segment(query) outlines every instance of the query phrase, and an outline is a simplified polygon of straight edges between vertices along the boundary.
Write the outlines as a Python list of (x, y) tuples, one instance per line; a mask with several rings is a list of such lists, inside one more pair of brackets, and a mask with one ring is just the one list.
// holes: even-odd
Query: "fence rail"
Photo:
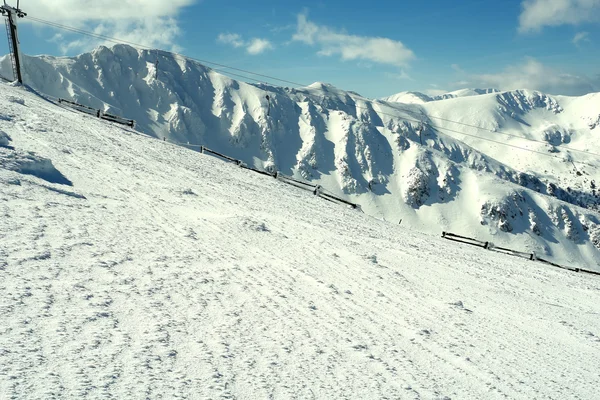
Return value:
[(322, 186), (305, 181), (300, 180), (291, 176), (285, 175), (277, 171), (273, 172), (250, 167), (240, 160), (234, 158), (208, 148), (205, 146), (179, 142), (164, 138), (163, 141), (167, 141), (170, 143), (186, 147), (198, 147), (201, 153), (212, 155), (222, 160), (236, 164), (241, 168), (266, 176), (274, 178), (283, 183), (305, 190), (313, 192), (313, 194), (325, 200), (338, 205), (345, 205), (359, 211), (363, 211), (360, 205), (349, 201), (328, 193), (324, 193), (324, 189)]
[(95, 109), (91, 107), (68, 100), (60, 98), (58, 100), (59, 103), (64, 104), (78, 111), (91, 115), (95, 116), (98, 118), (105, 120), (123, 125), (129, 126), (133, 128), (135, 127), (135, 120), (129, 119), (124, 118), (113, 114), (106, 113), (99, 109)]
[(501, 253), (543, 263), (554, 267), (579, 273), (583, 273), (600, 276), (600, 272), (590, 270), (581, 268), (564, 266), (547, 260), (536, 256), (535, 252), (531, 253), (523, 252), (507, 248), (495, 246), (492, 242), (484, 242), (476, 239), (447, 232), (442, 232), (442, 237), (445, 239), (457, 242), (477, 246), (492, 251), (500, 252)]
[(200, 149), (201, 153), (205, 153), (214, 155), (215, 156), (234, 163), (241, 165), (243, 164), (241, 160), (236, 159), (223, 154), (207, 148), (201, 145)]

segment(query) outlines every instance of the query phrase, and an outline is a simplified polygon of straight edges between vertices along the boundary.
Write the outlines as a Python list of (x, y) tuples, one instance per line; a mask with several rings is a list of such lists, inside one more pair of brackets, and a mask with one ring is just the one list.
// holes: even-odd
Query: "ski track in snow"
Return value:
[[(313, 197), (308, 193), (221, 161), (104, 123), (42, 101), (23, 90), (2, 85), (0, 102), (11, 120), (0, 120), (0, 128), (8, 133), (16, 150), (33, 152), (49, 159), (74, 185), (57, 185), (35, 177), (0, 168), (0, 398), (57, 398), (330, 399), (475, 399), (516, 398), (591, 399), (597, 397), (600, 378), (600, 279), (451, 243), (389, 224)], [(24, 98), (24, 104), (6, 101), (8, 94)]]

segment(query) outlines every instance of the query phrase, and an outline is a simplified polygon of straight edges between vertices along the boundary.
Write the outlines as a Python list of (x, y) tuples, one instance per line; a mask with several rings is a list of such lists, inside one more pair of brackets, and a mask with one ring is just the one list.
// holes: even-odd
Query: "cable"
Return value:
[[(532, 152), (541, 155), (549, 157), (554, 158), (561, 161), (567, 161), (562, 158), (538, 151), (498, 141), (491, 139), (485, 139), (475, 135), (472, 135), (457, 131), (446, 128), (442, 128), (436, 127), (429, 125), (433, 130), (443, 134), (442, 130), (443, 130), (463, 135), (479, 139), (506, 146), (521, 150)], [(595, 165), (580, 161), (570, 161), (571, 163), (575, 163), (592, 167), (600, 170), (600, 166)]]
[[(538, 143), (546, 145), (550, 143), (541, 140), (533, 139), (501, 131), (495, 130), (490, 129), (474, 125), (439, 117), (429, 115), (425, 115), (431, 119), (435, 119), (460, 125), (473, 128), (491, 133), (500, 134), (511, 137)], [(568, 150), (596, 156), (600, 158), (600, 154), (582, 150), (577, 149), (562, 145), (555, 145), (555, 147), (559, 147)], [(402, 111), (409, 112), (415, 112), (407, 109), (395, 108), (386, 104), (383, 104), (376, 100), (375, 104), (381, 104), (390, 108)]]
[[(146, 46), (126, 41), (87, 31), (62, 25), (47, 21), (42, 20), (32, 17), (27, 17), (34, 21), (51, 26), (52, 27), (88, 36), (118, 44), (127, 44), (144, 49), (148, 51), (157, 50)], [(191, 58), (175, 53), (166, 52), (161, 50), (163, 56), (175, 59), (192, 62), (193, 63), (205, 67), (201, 63)], [(212, 69), (213, 71), (217, 71), (227, 75), (231, 75), (245, 79), (255, 81), (261, 83), (268, 84), (267, 82), (221, 69)]]
[[(136, 43), (104, 35), (91, 32), (30, 16), (26, 17), (36, 22), (72, 32), (81, 34), (101, 39), (118, 44), (128, 44), (140, 48), (148, 50), (152, 50), (150, 47)], [(413, 119), (398, 115), (387, 113), (380, 110), (377, 113), (407, 121), (414, 122), (423, 123), (435, 130), (443, 130), (514, 148), (562, 160), (561, 158), (541, 152), (479, 136), (469, 134), (447, 128), (437, 127), (421, 120)], [(190, 61), (200, 65), (204, 63), (220, 66), (220, 67), (270, 79), (272, 80), (291, 84), (295, 86), (308, 87), (306, 85), (283, 79), (217, 63), (211, 61), (198, 59), (175, 53), (160, 50), (163, 56)], [(469, 127), (533, 142), (547, 145), (547, 142), (515, 135), (500, 131), (494, 131), (486, 128), (438, 117), (422, 114), (422, 117), (426, 117), (430, 119), (436, 119)], [(383, 102), (366, 98), (359, 95), (353, 95), (354, 97), (362, 100), (371, 103), (371, 108), (360, 106), (355, 102), (354, 106), (359, 109), (370, 111), (373, 109), (375, 104), (389, 108), (395, 111), (403, 111), (410, 114), (416, 113), (416, 111), (397, 107), (393, 107)], [(212, 70), (262, 83), (269, 84), (260, 80), (231, 72), (217, 69)], [(557, 145), (557, 147), (572, 151), (590, 155), (600, 157), (600, 154), (590, 152), (576, 149), (565, 146)], [(600, 167), (584, 162), (577, 161), (576, 163), (590, 166), (596, 168)]]
[[(540, 144), (548, 145), (550, 143), (543, 141), (522, 136), (516, 135), (501, 131), (497, 131), (490, 129), (481, 127), (474, 125), (452, 120), (421, 113), (420, 117), (424, 118), (435, 119), (481, 130), (497, 134), (500, 134), (519, 139), (534, 142)], [(392, 110), (405, 112), (413, 115), (417, 113), (416, 111), (404, 108), (394, 107), (379, 100), (372, 100), (359, 95), (354, 97), (368, 102), (374, 105), (375, 104), (386, 107)], [(562, 145), (554, 145), (554, 147), (561, 148), (572, 151), (590, 155), (600, 157), (600, 154), (584, 150), (577, 149)], [(376, 111), (380, 114), (389, 116), (408, 120), (414, 122), (424, 123), (433, 127), (433, 125), (421, 120), (413, 120), (397, 115), (386, 113), (382, 111)], [(488, 140), (487, 138), (464, 134), (467, 136), (471, 136), (483, 140)], [(360, 109), (369, 110), (369, 108), (360, 106), (355, 103), (355, 106)], [(463, 134), (464, 133), (455, 131), (454, 132)], [(500, 142), (501, 145), (506, 143)]]
[[(48, 25), (55, 28), (64, 30), (108, 41), (117, 44), (127, 44), (144, 49), (148, 51), (153, 51), (150, 47), (119, 39), (113, 38), (107, 36), (62, 25), (51, 22), (38, 19), (33, 17), (28, 17), (33, 20), (33, 21)], [(191, 58), (175, 53), (165, 52), (161, 50), (163, 56), (175, 59), (179, 59), (184, 61), (188, 61), (198, 65), (204, 66), (199, 62)], [(213, 71), (217, 71), (227, 75), (231, 75), (245, 79), (267, 84), (267, 82), (253, 78), (245, 76), (221, 69), (212, 69)]]
[[(146, 50), (153, 50), (151, 47), (128, 41), (76, 28), (41, 19), (36, 17), (26, 16), (31, 20), (36, 22), (72, 32), (81, 34), (105, 40), (113, 43), (122, 44), (128, 44)], [(206, 60), (198, 59), (171, 52), (159, 51), (165, 56), (174, 58), (176, 57), (202, 64), (201, 63), (215, 65), (223, 68), (258, 76), (272, 80), (291, 84), (295, 86), (305, 86), (305, 85), (271, 76), (250, 71)], [(263, 83), (268, 83), (256, 79), (247, 77), (229, 72), (226, 72), (233, 75), (242, 77)]]

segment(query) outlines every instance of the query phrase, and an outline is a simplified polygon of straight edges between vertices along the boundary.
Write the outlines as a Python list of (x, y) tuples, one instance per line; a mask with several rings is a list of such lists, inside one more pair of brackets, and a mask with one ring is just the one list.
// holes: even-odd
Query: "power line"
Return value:
[[(518, 146), (495, 140), (486, 138), (485, 139), (475, 135), (468, 134), (458, 131), (446, 128), (432, 127), (434, 126), (429, 125), (433, 130), (439, 133), (444, 130), (450, 132), (472, 137), (475, 138), (488, 141), (494, 143), (510, 147), (521, 150), (532, 152), (540, 155), (549, 157), (554, 158), (561, 161), (567, 161), (557, 156), (530, 149), (524, 147)], [(581, 161), (574, 161), (568, 160), (572, 163), (586, 165), (600, 170), (600, 166), (591, 164)]]
[[(439, 117), (429, 115), (425, 115), (431, 119), (435, 119), (460, 125), (473, 128), (480, 130), (497, 134), (501, 134), (507, 136), (515, 138), (529, 141), (534, 142), (541, 144), (548, 145), (549, 143), (544, 141), (508, 133), (507, 132), (495, 130), (461, 122)], [(593, 155), (599, 157), (600, 157), (600, 154), (590, 152), (585, 150), (581, 150), (566, 146), (562, 145), (554, 145), (554, 147), (564, 148), (564, 149), (585, 154)], [(415, 112), (407, 109), (396, 108), (380, 102), (376, 100), (375, 104), (380, 104), (387, 107), (391, 109), (403, 111), (408, 112)], [(478, 138), (484, 139), (478, 136), (476, 137)]]
[[(151, 52), (153, 49), (149, 47), (124, 40), (110, 37), (104, 35), (91, 32), (43, 20), (33, 17), (28, 17), (32, 20), (55, 28), (65, 30), (70, 32), (84, 35), (118, 44), (128, 44)], [(192, 62), (192, 63), (203, 66), (201, 63), (188, 57), (176, 53), (166, 52), (161, 50), (162, 55), (169, 58)], [(261, 80), (245, 76), (221, 69), (211, 69), (224, 74), (230, 75), (260, 83), (268, 83)]]
[[(563, 161), (561, 158), (538, 151), (519, 146), (513, 145), (507, 143), (446, 128), (438, 127), (419, 119), (412, 119), (396, 114), (390, 114), (380, 110), (376, 113), (407, 121), (426, 124), (439, 132), (443, 130), (514, 148), (557, 159)], [(136, 43), (68, 26), (34, 17), (27, 16), (30, 20), (56, 28), (104, 40), (118, 44), (126, 44), (147, 50), (153, 50), (150, 47)], [(176, 53), (168, 52), (160, 50), (162, 55), (176, 59), (186, 60), (202, 66), (203, 63), (214, 65), (224, 68), (257, 76), (280, 82), (288, 83), (295, 86), (302, 87), (307, 87), (307, 85), (262, 74), (206, 60), (198, 59)], [(468, 124), (439, 117), (422, 114), (423, 118), (436, 119), (494, 133), (501, 134), (524, 140), (547, 145), (547, 142), (516, 135), (500, 131), (496, 131), (474, 125)], [(371, 108), (360, 106), (355, 102), (354, 106), (359, 109), (370, 111), (373, 109), (375, 104), (383, 106), (395, 111), (402, 111), (413, 114), (417, 111), (408, 109), (390, 106), (384, 102), (374, 101), (359, 95), (354, 95), (355, 98), (361, 99), (371, 104)], [(269, 83), (260, 80), (220, 69), (212, 69), (216, 71), (261, 83)], [(590, 155), (600, 157), (600, 154), (572, 148), (566, 146), (556, 145), (555, 147)], [(577, 161), (578, 164), (590, 166), (596, 168), (600, 167), (581, 161)]]
[[(146, 50), (153, 50), (151, 47), (129, 41), (108, 36), (68, 26), (34, 17), (29, 16), (27, 17), (33, 21), (60, 29), (89, 36), (118, 44), (128, 44)], [(177, 53), (161, 51), (162, 55), (173, 58), (178, 58), (195, 62), (201, 64), (209, 64), (224, 68), (265, 78), (275, 81), (287, 83), (297, 86), (306, 86), (299, 83), (294, 82), (267, 75), (254, 72), (206, 60), (198, 59), (188, 56), (182, 55)], [(267, 83), (260, 80), (221, 70), (216, 70), (262, 83)]]

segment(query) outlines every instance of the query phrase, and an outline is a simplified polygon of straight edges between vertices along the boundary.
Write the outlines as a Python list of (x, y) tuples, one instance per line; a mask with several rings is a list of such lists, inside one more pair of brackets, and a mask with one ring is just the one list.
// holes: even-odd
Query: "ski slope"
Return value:
[(600, 279), (449, 242), (321, 200), (304, 191), (198, 153), (57, 106), (24, 89), (0, 83), (0, 291), (0, 398), (55, 399), (61, 398), (320, 399), (590, 399), (597, 398), (600, 373)]
[[(139, 131), (161, 139), (206, 146), (258, 168), (274, 170), (322, 185), (344, 199), (360, 204), (367, 214), (434, 235), (445, 230), (538, 255), (572, 267), (600, 270), (600, 193), (595, 182), (600, 182), (600, 157), (593, 146), (600, 127), (600, 93), (581, 97), (553, 96), (534, 91), (520, 90), (500, 93), (492, 89), (466, 89), (431, 98), (418, 93), (404, 93), (389, 101), (368, 99), (322, 82), (295, 89), (236, 81), (202, 65), (170, 53), (140, 50), (126, 45), (114, 45), (72, 57), (37, 56), (24, 58), (24, 81), (46, 95), (71, 99), (85, 105), (136, 120)], [(10, 74), (9, 57), (0, 58), (0, 73)], [(419, 134), (420, 120), (426, 128)]]

